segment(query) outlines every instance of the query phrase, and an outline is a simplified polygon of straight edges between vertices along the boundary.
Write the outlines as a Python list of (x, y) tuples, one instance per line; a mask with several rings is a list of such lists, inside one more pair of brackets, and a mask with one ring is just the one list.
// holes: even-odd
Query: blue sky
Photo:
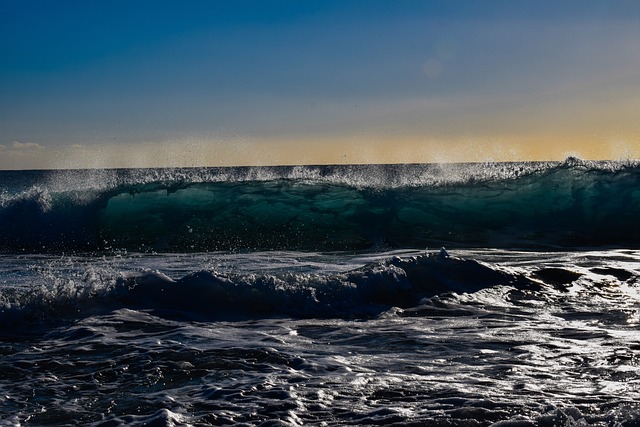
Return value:
[(640, 101), (640, 3), (633, 1), (381, 1), (371, 0), (313, 1), (95, 1), (23, 1), (3, 4), (0, 27), (0, 168), (308, 163), (503, 160), (558, 158), (572, 153), (588, 158), (639, 157), (639, 125), (636, 111)]

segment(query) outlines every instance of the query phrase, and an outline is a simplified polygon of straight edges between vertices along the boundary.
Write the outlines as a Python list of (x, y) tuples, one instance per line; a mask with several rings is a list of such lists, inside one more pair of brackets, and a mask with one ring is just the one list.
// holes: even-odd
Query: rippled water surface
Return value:
[[(0, 348), (0, 423), (8, 425), (451, 425), (577, 425), (640, 425), (640, 314), (640, 252), (628, 250), (553, 252), (468, 250), (450, 252), (451, 258), (433, 254), (425, 260), (472, 260), (482, 266), (522, 280), (468, 291), (448, 291), (426, 296), (415, 304), (394, 305), (372, 298), (372, 309), (304, 317), (269, 312), (236, 319), (207, 317), (184, 309), (173, 311), (151, 303), (146, 305), (124, 298), (119, 305), (104, 298), (134, 272), (137, 286), (175, 281), (197, 271), (216, 272), (218, 277), (295, 277), (282, 283), (300, 287), (315, 279), (323, 283), (361, 277), (342, 273), (374, 264), (362, 274), (375, 284), (374, 272), (395, 255), (406, 261), (424, 254), (410, 251), (361, 254), (327, 254), (283, 252), (170, 255), (122, 254), (115, 256), (2, 256), (0, 278), (2, 313)], [(454, 277), (444, 269), (448, 281), (473, 281), (474, 277)], [(384, 264), (386, 274), (399, 274), (394, 264)], [(315, 284), (315, 299), (323, 304), (322, 289)], [(194, 307), (207, 294), (192, 294)], [(284, 285), (274, 279), (272, 292)]]

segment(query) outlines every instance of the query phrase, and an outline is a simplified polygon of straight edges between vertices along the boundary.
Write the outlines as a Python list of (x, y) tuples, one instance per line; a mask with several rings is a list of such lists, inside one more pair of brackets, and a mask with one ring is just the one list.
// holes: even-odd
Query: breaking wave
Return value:
[(640, 211), (640, 167), (637, 163), (593, 162), (569, 159), (560, 163), (519, 163), (432, 165), (400, 165), (114, 170), (80, 171), (3, 172), (3, 185), (0, 189), (0, 251), (51, 252), (94, 251), (114, 249), (170, 251), (196, 251), (273, 249), (292, 250), (342, 250), (452, 245), (459, 246), (525, 247), (636, 246), (640, 241), (640, 228), (636, 226)]

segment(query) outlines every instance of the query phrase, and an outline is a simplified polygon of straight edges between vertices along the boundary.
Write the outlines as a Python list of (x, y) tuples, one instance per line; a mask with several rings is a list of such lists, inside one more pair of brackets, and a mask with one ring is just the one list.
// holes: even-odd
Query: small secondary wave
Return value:
[[(640, 228), (636, 226), (640, 211), (640, 166), (634, 163), (590, 162), (569, 159), (561, 163), (523, 163), (455, 165), (394, 165), (216, 169), (34, 172), (40, 176), (22, 180), (15, 171), (0, 190), (0, 251), (51, 252), (94, 251), (115, 249), (169, 251), (177, 252), (258, 249), (309, 250), (340, 250), (451, 245), (467, 247), (636, 246), (640, 243)], [(27, 188), (16, 184), (24, 181), (34, 184)]]
[(48, 323), (124, 308), (152, 311), (165, 316), (204, 319), (239, 319), (281, 316), (302, 318), (353, 317), (369, 317), (377, 315), (392, 307), (409, 308), (417, 306), (429, 297), (450, 292), (472, 292), (498, 285), (534, 289), (539, 286), (536, 281), (520, 273), (513, 272), (476, 261), (452, 257), (443, 250), (438, 254), (405, 258), (395, 257), (387, 261), (369, 264), (355, 270), (334, 274), (298, 273), (266, 274), (224, 274), (213, 271), (197, 271), (175, 280), (157, 271), (146, 271), (138, 273), (118, 273), (87, 270), (81, 280), (56, 280), (50, 286), (36, 287), (25, 290), (5, 288), (0, 295), (0, 325), (14, 325), (22, 323)]

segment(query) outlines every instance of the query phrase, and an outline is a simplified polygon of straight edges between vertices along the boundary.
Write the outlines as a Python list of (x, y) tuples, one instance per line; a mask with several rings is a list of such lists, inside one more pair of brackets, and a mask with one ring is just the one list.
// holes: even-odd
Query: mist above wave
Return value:
[(3, 179), (0, 183), (0, 192), (5, 199), (10, 195), (22, 192), (32, 187), (39, 187), (53, 193), (73, 191), (103, 191), (123, 187), (150, 184), (171, 188), (192, 183), (291, 180), (320, 182), (364, 188), (392, 188), (416, 186), (434, 186), (511, 179), (556, 169), (576, 169), (613, 172), (639, 166), (637, 161), (586, 161), (571, 156), (561, 162), (494, 162), (472, 163), (402, 164), (338, 165), (322, 165), (242, 167), (149, 168), (135, 169), (91, 169), (69, 170), (30, 171), (26, 180), (23, 171), (2, 171)]

